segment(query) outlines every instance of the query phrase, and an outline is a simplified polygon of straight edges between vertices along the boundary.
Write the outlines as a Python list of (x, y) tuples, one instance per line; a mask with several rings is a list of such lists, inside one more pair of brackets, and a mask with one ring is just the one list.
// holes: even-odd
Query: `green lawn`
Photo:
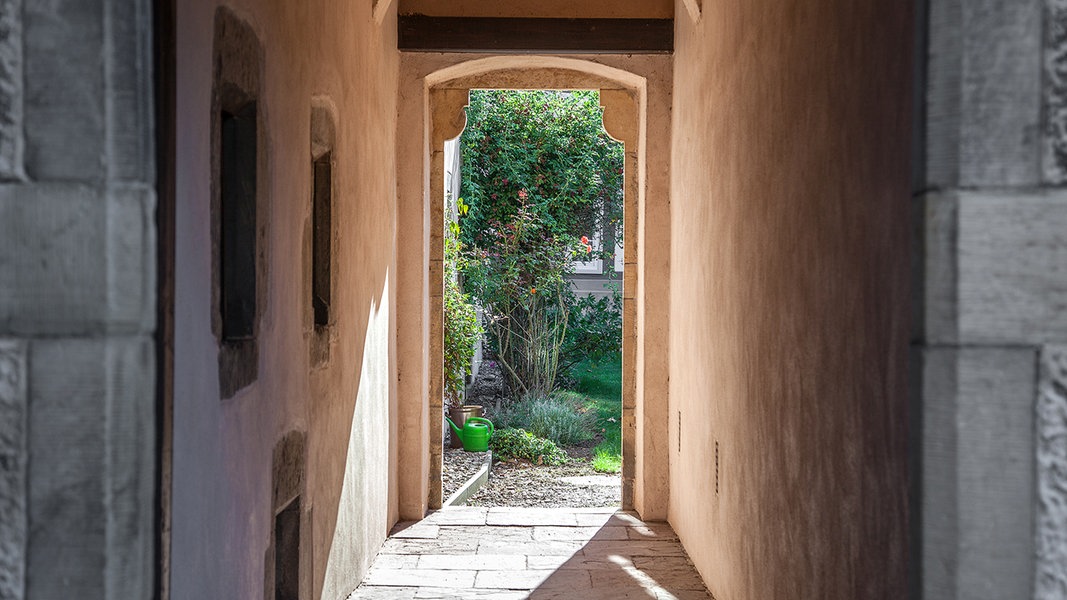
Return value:
[(597, 427), (601, 430), (605, 440), (594, 449), (593, 467), (598, 471), (615, 473), (621, 471), (621, 356), (617, 353), (614, 357), (603, 360), (598, 363), (584, 362), (574, 367), (572, 374), (578, 383), (576, 390), (589, 398), (591, 407), (597, 412)]

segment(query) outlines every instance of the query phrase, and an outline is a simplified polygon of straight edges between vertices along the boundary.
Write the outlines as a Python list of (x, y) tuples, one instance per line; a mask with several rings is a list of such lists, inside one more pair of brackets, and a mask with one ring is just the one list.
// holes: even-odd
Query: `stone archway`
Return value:
[[(645, 310), (650, 305), (641, 265), (651, 256), (655, 265), (666, 261), (667, 244), (661, 244), (646, 255), (641, 241), (649, 233), (643, 217), (650, 209), (650, 193), (666, 207), (666, 187), (648, 186), (646, 155), (648, 143), (648, 78), (636, 72), (594, 61), (542, 56), (502, 56), (474, 59), (458, 55), (451, 64), (431, 65), (442, 57), (411, 56), (411, 60), (429, 68), (414, 83), (421, 82), (424, 131), (421, 161), (421, 185), (412, 189), (423, 201), (410, 215), (427, 228), (424, 249), (426, 261), (410, 269), (425, 271), (425, 347), (425, 394), (412, 393), (415, 387), (400, 390), (400, 509), (402, 518), (420, 518), (427, 508), (438, 508), (442, 502), (440, 485), (442, 434), (437, 415), (442, 411), (442, 374), (443, 205), (443, 142), (459, 135), (465, 125), (465, 109), (470, 89), (598, 89), (601, 95), (605, 131), (625, 145), (624, 228), (629, 233), (624, 237), (623, 442), (622, 505), (659, 518), (666, 515), (667, 471), (667, 414), (666, 379), (657, 387), (656, 377), (644, 377), (648, 365), (641, 345), (649, 334), (666, 333), (666, 310)], [(414, 358), (404, 343), (416, 337), (404, 335), (405, 323), (398, 323), (398, 367), (401, 389), (405, 381), (405, 357)], [(398, 284), (398, 304), (415, 300)], [(405, 205), (404, 181), (411, 181), (401, 173), (401, 206)], [(663, 123), (662, 136), (669, 135), (669, 123)], [(417, 471), (404, 467), (413, 463), (423, 467)], [(403, 229), (405, 221), (402, 209), (398, 224)], [(412, 162), (401, 159), (401, 170)], [(426, 427), (417, 426), (421, 416)], [(401, 106), (401, 122), (406, 108)], [(398, 265), (406, 260), (398, 255)], [(420, 429), (421, 436), (410, 435)]]

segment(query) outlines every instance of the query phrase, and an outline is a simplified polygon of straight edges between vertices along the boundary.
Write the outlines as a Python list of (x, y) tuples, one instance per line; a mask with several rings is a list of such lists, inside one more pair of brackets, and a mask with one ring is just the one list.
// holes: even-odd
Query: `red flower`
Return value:
[(519, 190), (518, 195), (519, 199), (524, 200), (526, 200), (528, 195), (526, 191), (527, 190)]
[(536, 288), (531, 288), (530, 290), (530, 294), (536, 294)]
[(589, 244), (589, 240), (588, 237), (583, 235), (580, 239), (581, 243), (587, 245)]

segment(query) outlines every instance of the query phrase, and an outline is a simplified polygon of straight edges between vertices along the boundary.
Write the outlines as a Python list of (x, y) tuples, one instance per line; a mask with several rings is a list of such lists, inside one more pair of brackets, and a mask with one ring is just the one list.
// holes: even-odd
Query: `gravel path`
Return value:
[[(467, 501), (467, 505), (496, 507), (501, 506), (528, 507), (616, 507), (621, 505), (621, 479), (618, 474), (608, 475), (594, 472), (590, 460), (592, 449), (598, 440), (593, 440), (581, 447), (565, 448), (574, 461), (566, 465), (552, 467), (532, 464), (525, 460), (494, 461), (488, 484)], [(443, 456), (442, 473), (443, 498), (447, 498), (477, 472), (484, 458), (484, 453), (469, 453), (459, 449), (446, 449)], [(489, 413), (506, 397), (506, 386), (498, 364), (487, 359), (482, 363), (478, 378), (467, 392), (467, 403), (484, 405)]]
[(443, 456), (442, 471), (442, 498), (447, 499), (473, 476), (482, 466), (486, 453), (478, 452), (467, 452), (462, 449), (446, 449)]
[[(560, 466), (535, 465), (524, 460), (494, 461), (489, 482), (466, 503), (475, 506), (560, 507), (604, 507), (619, 506), (621, 502), (620, 478), (618, 474), (608, 475), (595, 472), (588, 461), (578, 458), (569, 464)], [(477, 472), (484, 459), (484, 453), (466, 452), (460, 449), (447, 449), (443, 455), (442, 476), (443, 498), (447, 498)]]

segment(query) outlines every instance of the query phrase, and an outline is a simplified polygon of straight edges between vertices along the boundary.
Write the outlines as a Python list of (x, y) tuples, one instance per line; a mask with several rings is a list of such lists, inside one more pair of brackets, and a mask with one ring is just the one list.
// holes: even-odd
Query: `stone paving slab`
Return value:
[(484, 571), (478, 573), (475, 586), (479, 588), (518, 590), (549, 589), (588, 590), (592, 588), (592, 581), (588, 572), (579, 570), (561, 571), (547, 570), (497, 571)]
[(480, 571), (497, 570), (518, 571), (527, 569), (527, 557), (523, 555), (500, 555), (488, 554), (466, 555), (428, 555), (418, 556), (418, 569), (472, 569)]
[(435, 539), (439, 536), (440, 525), (429, 524), (424, 521), (416, 522), (412, 521), (397, 523), (389, 535), (393, 538), (414, 538)]
[(552, 540), (565, 541), (584, 541), (593, 539), (602, 540), (625, 540), (629, 539), (627, 528), (619, 527), (593, 527), (585, 526), (581, 527), (551, 526), (537, 526), (527, 529), (532, 529), (533, 539), (537, 541), (548, 541)]
[(457, 507), (438, 510), (419, 522), (397, 524), (360, 586), (348, 600), (496, 599), (511, 600), (518, 598), (604, 600), (642, 599), (707, 600), (712, 599), (669, 524), (658, 522), (643, 522), (635, 513), (606, 509), (564, 509)]

